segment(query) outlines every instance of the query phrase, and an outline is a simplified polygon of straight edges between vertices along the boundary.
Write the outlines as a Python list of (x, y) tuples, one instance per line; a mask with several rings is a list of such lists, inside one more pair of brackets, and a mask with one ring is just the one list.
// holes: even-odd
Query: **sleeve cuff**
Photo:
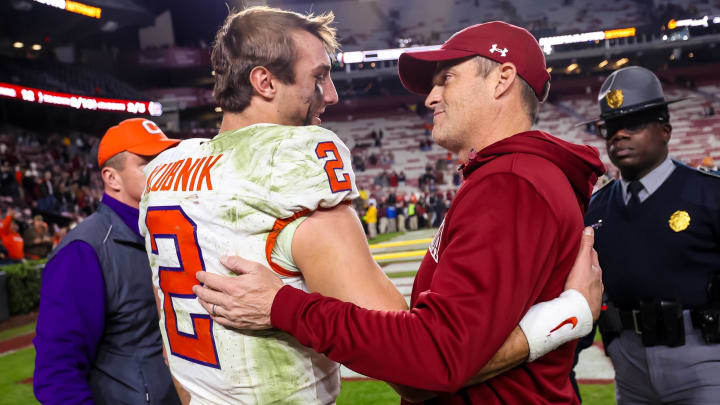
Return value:
[(296, 323), (297, 309), (302, 307), (309, 294), (299, 289), (293, 287), (289, 285), (284, 285), (277, 293), (273, 301), (271, 309), (271, 325), (275, 328), (282, 330), (291, 334)]

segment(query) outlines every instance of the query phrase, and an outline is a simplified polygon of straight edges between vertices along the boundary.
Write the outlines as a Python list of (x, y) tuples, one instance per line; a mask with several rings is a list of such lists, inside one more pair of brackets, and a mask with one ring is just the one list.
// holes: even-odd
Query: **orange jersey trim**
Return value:
[(285, 227), (296, 219), (307, 215), (311, 213), (311, 210), (306, 209), (296, 213), (291, 217), (280, 219), (276, 219), (272, 229), (268, 235), (266, 242), (265, 252), (266, 254), (266, 259), (273, 271), (280, 275), (287, 277), (296, 277), (302, 274), (301, 272), (288, 270), (273, 262), (272, 259), (272, 252), (277, 241), (277, 239), (280, 233)]

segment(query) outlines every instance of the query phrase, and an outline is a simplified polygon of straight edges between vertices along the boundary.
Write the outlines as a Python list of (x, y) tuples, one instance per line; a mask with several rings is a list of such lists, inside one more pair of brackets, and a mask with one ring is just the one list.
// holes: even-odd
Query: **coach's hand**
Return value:
[(240, 329), (249, 329), (254, 330), (267, 329), (271, 327), (270, 318), (271, 307), (276, 294), (285, 284), (269, 269), (259, 263), (248, 261), (239, 257), (222, 257), (219, 262), (239, 276), (231, 277), (204, 272), (197, 272), (196, 277), (203, 285), (195, 285), (192, 290), (198, 297), (200, 303), (211, 316), (213, 320), (224, 326)]
[(594, 231), (592, 227), (586, 227), (583, 231), (580, 248), (574, 265), (569, 274), (565, 286), (563, 290), (574, 289), (580, 292), (586, 299), (590, 307), (593, 316), (593, 320), (597, 320), (600, 314), (602, 302), (602, 296), (604, 289), (602, 281), (602, 272), (599, 264), (597, 252), (593, 249), (594, 239)]

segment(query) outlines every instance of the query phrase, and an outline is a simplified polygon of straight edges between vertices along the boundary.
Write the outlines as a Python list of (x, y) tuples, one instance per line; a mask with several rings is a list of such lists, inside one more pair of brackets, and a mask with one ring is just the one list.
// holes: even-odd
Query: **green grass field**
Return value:
[(376, 244), (388, 241), (405, 234), (405, 232), (393, 232), (395, 233), (390, 233), (380, 234), (378, 235), (374, 238), (368, 240), (368, 244), (373, 245), (371, 244)]
[[(26, 379), (32, 376), (35, 356), (34, 348), (28, 348), (6, 355), (0, 357), (0, 405), (29, 405), (38, 403), (33, 396), (31, 384), (19, 384), (18, 382)], [(397, 405), (400, 401), (399, 397), (387, 384), (377, 381), (347, 381), (342, 383), (342, 389), (337, 402), (338, 405)], [(610, 405), (615, 403), (613, 385), (582, 385), (581, 390), (585, 405)]]
[[(387, 384), (377, 381), (347, 381), (342, 383), (342, 389), (337, 402), (338, 405), (396, 405), (400, 403), (400, 398)], [(581, 385), (581, 395), (583, 398), (583, 405), (610, 405), (615, 404), (614, 391), (614, 385)]]
[(38, 404), (34, 397), (31, 384), (19, 384), (19, 382), (28, 378), (32, 377), (34, 368), (35, 352), (34, 348), (28, 348), (6, 355), (0, 356), (0, 396), (0, 405), (25, 405)]
[(8, 340), (15, 337), (29, 333), (35, 330), (36, 324), (35, 322), (29, 324), (10, 329), (5, 330), (0, 332), (0, 341)]
[(405, 271), (403, 272), (386, 273), (389, 278), (400, 278), (411, 277), (415, 277), (417, 273), (417, 271)]

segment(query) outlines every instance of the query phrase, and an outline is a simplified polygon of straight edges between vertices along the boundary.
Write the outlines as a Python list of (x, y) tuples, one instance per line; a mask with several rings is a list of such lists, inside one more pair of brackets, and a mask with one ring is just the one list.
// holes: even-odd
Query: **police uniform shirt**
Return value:
[[(638, 194), (639, 202), (643, 202), (659, 188), (672, 173), (676, 167), (669, 156), (656, 168), (638, 181), (643, 185), (643, 187)], [(630, 181), (623, 178), (620, 179), (625, 204), (627, 205), (632, 195), (628, 192), (628, 188)]]
[(629, 183), (624, 180), (612, 182), (594, 194), (586, 216), (586, 224), (592, 224), (602, 220), (603, 224), (597, 231), (595, 245), (603, 271), (603, 279), (609, 299), (620, 309), (627, 310), (637, 309), (641, 300), (662, 299), (677, 300), (687, 309), (702, 309), (708, 306), (706, 287), (713, 274), (720, 271), (720, 179), (668, 159), (639, 181), (644, 185), (639, 194), (641, 204), (633, 211), (626, 206), (631, 194), (627, 191)]

